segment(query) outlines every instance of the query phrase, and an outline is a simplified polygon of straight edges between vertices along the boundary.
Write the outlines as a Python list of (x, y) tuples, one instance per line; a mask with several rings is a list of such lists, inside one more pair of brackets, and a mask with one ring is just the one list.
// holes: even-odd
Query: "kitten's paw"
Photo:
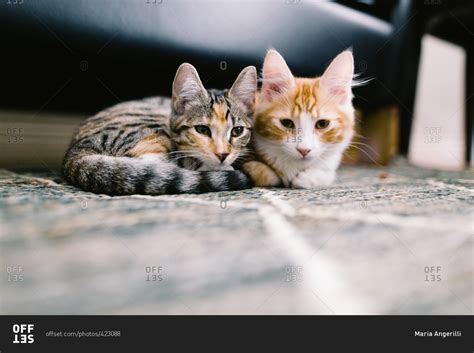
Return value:
[(293, 180), (291, 181), (291, 185), (293, 188), (308, 189), (314, 188), (322, 186), (326, 186), (332, 184), (335, 178), (335, 171), (304, 171), (297, 174)]
[(281, 181), (278, 175), (270, 167), (265, 164), (261, 162), (255, 161), (251, 161), (243, 164), (242, 168), (252, 179), (256, 186), (261, 187), (266, 187), (277, 186), (281, 184)]

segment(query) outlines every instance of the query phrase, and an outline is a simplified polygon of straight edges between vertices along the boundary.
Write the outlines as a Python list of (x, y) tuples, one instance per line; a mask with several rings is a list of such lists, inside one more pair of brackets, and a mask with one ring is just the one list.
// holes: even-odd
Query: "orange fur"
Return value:
[(133, 157), (142, 156), (140, 155), (151, 153), (168, 153), (172, 149), (171, 142), (169, 138), (163, 135), (160, 136), (156, 134), (152, 134), (147, 136), (136, 144), (127, 154)]
[(255, 186), (261, 187), (268, 186), (276, 186), (281, 183), (280, 179), (276, 173), (267, 165), (261, 162), (257, 161), (251, 161), (243, 164), (243, 168), (246, 173), (251, 177), (255, 184)]
[[(321, 112), (322, 109), (334, 112), (337, 116), (333, 118), (334, 126), (328, 129), (315, 130), (315, 134), (319, 134), (323, 142), (330, 143), (337, 143), (342, 141), (346, 135), (353, 127), (353, 121), (343, 113), (335, 103), (328, 99), (319, 98), (319, 78), (295, 78), (295, 85), (294, 89), (279, 97), (272, 101), (270, 105), (268, 103), (259, 111), (258, 106), (255, 121), (255, 130), (259, 135), (276, 140), (283, 140), (294, 137), (296, 132), (290, 129), (283, 128), (278, 124), (269, 122), (273, 119), (277, 120), (287, 118), (291, 118), (295, 119), (300, 117), (302, 113), (306, 113), (312, 116), (315, 120), (328, 118)], [(261, 102), (261, 99), (256, 100)]]
[[(251, 175), (257, 185), (264, 186), (275, 172), (284, 186), (308, 188), (318, 185), (329, 185), (334, 179), (336, 170), (340, 162), (340, 157), (352, 137), (354, 128), (354, 111), (351, 101), (352, 96), (351, 85), (354, 69), (352, 54), (348, 51), (339, 54), (320, 77), (312, 78), (302, 78), (294, 77), (280, 53), (270, 49), (265, 58), (263, 68), (263, 81), (261, 91), (257, 94), (253, 141), (259, 159), (269, 167), (254, 166), (255, 170)], [(243, 167), (249, 172), (250, 166)]]
[(220, 103), (222, 104), (215, 104), (214, 107), (214, 111), (213, 109), (214, 116), (220, 123), (225, 124), (226, 122), (226, 114), (228, 109), (227, 105)]

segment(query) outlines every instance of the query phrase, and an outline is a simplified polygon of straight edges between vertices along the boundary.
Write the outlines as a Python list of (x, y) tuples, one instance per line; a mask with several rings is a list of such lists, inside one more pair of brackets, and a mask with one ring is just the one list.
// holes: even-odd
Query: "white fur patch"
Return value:
[(224, 189), (226, 184), (226, 175), (222, 173), (220, 173), (216, 171), (216, 172), (210, 174), (210, 178), (209, 178), (211, 182), (214, 187), (218, 187)]
[(199, 182), (199, 174), (195, 172), (183, 169), (182, 168), (182, 173), (183, 173), (181, 177), (180, 184), (178, 185), (178, 189), (182, 192), (188, 192), (195, 189), (197, 186)]

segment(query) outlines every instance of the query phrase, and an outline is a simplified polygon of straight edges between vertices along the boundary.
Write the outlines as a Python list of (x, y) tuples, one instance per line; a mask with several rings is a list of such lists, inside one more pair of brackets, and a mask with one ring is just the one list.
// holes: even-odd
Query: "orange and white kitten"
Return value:
[(353, 57), (351, 51), (344, 51), (334, 59), (321, 77), (313, 78), (302, 78), (294, 77), (282, 56), (271, 48), (264, 59), (262, 89), (257, 98), (257, 102), (252, 140), (257, 156), (256, 160), (245, 163), (242, 167), (252, 178), (257, 186), (276, 186), (282, 184), (287, 187), (302, 188), (311, 188), (332, 183), (344, 152), (351, 140), (354, 130), (354, 112), (351, 87), (354, 73)]

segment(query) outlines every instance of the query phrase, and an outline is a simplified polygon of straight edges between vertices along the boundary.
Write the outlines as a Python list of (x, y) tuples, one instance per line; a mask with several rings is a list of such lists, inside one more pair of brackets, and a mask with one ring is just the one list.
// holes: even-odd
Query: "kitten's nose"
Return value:
[(304, 157), (310, 153), (311, 149), (297, 148), (296, 148), (299, 153)]
[(228, 157), (229, 153), (215, 153), (215, 154), (217, 157), (221, 162), (221, 163), (225, 161), (224, 160)]

